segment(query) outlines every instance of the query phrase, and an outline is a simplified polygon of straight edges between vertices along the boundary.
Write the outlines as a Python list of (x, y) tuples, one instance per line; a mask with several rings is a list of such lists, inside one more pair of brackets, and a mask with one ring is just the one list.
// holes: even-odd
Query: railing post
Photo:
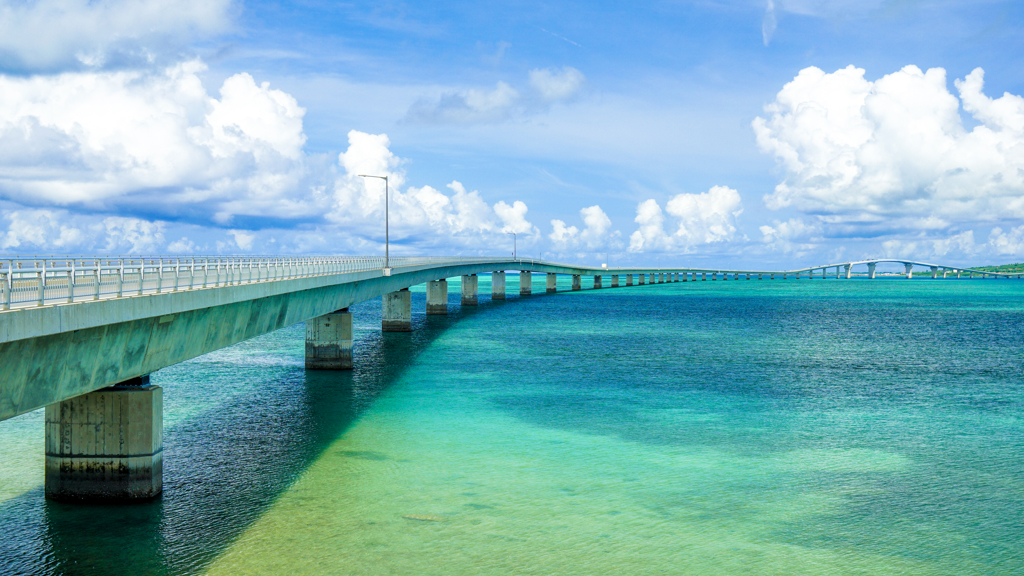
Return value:
[(123, 259), (119, 260), (118, 269), (118, 274), (116, 296), (120, 298), (123, 294), (124, 268), (124, 263)]
[(9, 310), (11, 302), (11, 286), (10, 281), (13, 274), (13, 265), (8, 273), (0, 273), (0, 304), (3, 310)]
[(75, 274), (75, 262), (76, 261), (72, 260), (69, 272), (68, 283), (68, 295), (67, 302), (71, 304), (74, 300)]
[(194, 285), (195, 277), (195, 262), (193, 258), (190, 262), (190, 273), (189, 290), (193, 289)]
[(95, 279), (93, 295), (93, 300), (99, 300), (101, 282), (102, 278), (102, 261), (98, 259), (96, 261)]
[(145, 261), (141, 259), (140, 264), (138, 280), (139, 283), (137, 295), (142, 295), (143, 293), (145, 273)]
[(37, 306), (43, 306), (45, 297), (46, 266), (45, 260), (42, 260), (42, 268), (39, 273), (38, 292), (38, 299)]

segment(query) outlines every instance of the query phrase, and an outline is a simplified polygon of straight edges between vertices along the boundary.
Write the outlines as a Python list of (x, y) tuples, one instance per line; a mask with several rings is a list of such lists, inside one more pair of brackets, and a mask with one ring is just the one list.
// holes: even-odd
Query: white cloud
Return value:
[(0, 152), (13, 151), (0, 166), (0, 196), (24, 204), (83, 207), (121, 213), (138, 211), (164, 218), (182, 217), (225, 224), (237, 216), (286, 219), (314, 216), (321, 209), (310, 197), (306, 159), (303, 155), (302, 109), (291, 95), (257, 83), (247, 74), (236, 74), (223, 82), (220, 100), (207, 95), (198, 76), (206, 66), (193, 60), (158, 71), (80, 72), (22, 78), (0, 75)]
[(33, 0), (23, 1), (1, 0), (0, 5), (0, 66), (29, 71), (103, 66), (110, 62), (144, 63), (153, 59), (158, 51), (172, 52), (192, 39), (227, 30), (230, 25), (231, 0)]
[(1010, 229), (1004, 232), (1002, 228), (996, 227), (991, 230), (988, 243), (991, 247), (993, 253), (1001, 255), (1010, 255), (1018, 257), (1024, 255), (1024, 225)]
[(242, 230), (230, 230), (229, 233), (233, 236), (235, 244), (241, 251), (245, 252), (252, 251), (253, 243), (256, 238), (256, 234)]
[[(1024, 99), (1008, 93), (994, 100), (982, 94), (983, 72), (980, 68), (956, 83), (961, 100), (947, 91), (945, 70), (937, 67), (924, 72), (912, 65), (873, 82), (864, 79), (864, 70), (850, 67), (828, 74), (814, 67), (803, 70), (777, 94), (776, 100), (765, 108), (768, 118), (758, 118), (752, 123), (761, 150), (774, 155), (787, 175), (764, 200), (770, 209), (788, 206), (823, 216), (840, 215), (842, 221), (854, 228), (872, 227), (945, 228), (958, 223), (1024, 218)], [(960, 103), (981, 124), (967, 132), (958, 110)]]
[(585, 248), (592, 249), (611, 247), (618, 247), (620, 234), (618, 231), (610, 232), (612, 225), (611, 220), (598, 204), (580, 210), (580, 215), (584, 224), (582, 231), (575, 226), (567, 226), (564, 221), (556, 219), (551, 221), (552, 231), (548, 236), (556, 250), (565, 250), (575, 248)]
[(196, 252), (197, 248), (195, 243), (186, 237), (183, 237), (169, 244), (168, 244), (166, 252), (169, 254), (191, 254)]
[(64, 210), (25, 209), (5, 211), (7, 230), (0, 238), (0, 249), (22, 252), (57, 250), (69, 253), (95, 251), (118, 254), (154, 254), (163, 248), (165, 223), (158, 221), (154, 222), (135, 218), (76, 215)]
[(530, 71), (529, 76), (530, 84), (544, 100), (551, 102), (568, 100), (577, 95), (585, 81), (584, 75), (577, 69), (566, 66), (560, 70), (544, 69), (535, 69)]
[(932, 260), (950, 256), (960, 259), (978, 254), (979, 249), (974, 240), (973, 231), (966, 231), (949, 237), (937, 239), (893, 239), (882, 242), (882, 249), (884, 257), (893, 258), (921, 259)]
[(669, 234), (664, 230), (665, 214), (655, 199), (646, 200), (638, 205), (636, 220), (640, 228), (630, 236), (629, 250), (633, 252), (656, 251), (673, 251), (690, 252), (697, 245), (734, 241), (738, 237), (734, 219), (742, 212), (742, 201), (736, 190), (723, 186), (714, 186), (708, 192), (697, 194), (680, 194), (670, 199), (666, 206), (667, 213), (676, 219), (677, 229)]
[(444, 92), (438, 96), (421, 98), (411, 106), (405, 117), (406, 122), (430, 124), (473, 124), (502, 122), (511, 118), (545, 110), (552, 103), (568, 101), (577, 95), (585, 82), (585, 77), (578, 69), (566, 66), (560, 70), (544, 69), (530, 70), (529, 81), (532, 90), (525, 93), (500, 80), (492, 90), (474, 88)]
[(762, 234), (762, 242), (768, 245), (769, 249), (785, 253), (793, 253), (804, 254), (820, 245), (810, 237), (821, 232), (820, 226), (815, 223), (808, 223), (799, 218), (793, 218), (786, 221), (774, 221), (773, 225), (763, 225), (758, 228)]
[(777, 22), (775, 5), (773, 0), (767, 0), (766, 11), (762, 23), (762, 32), (763, 42), (765, 46), (768, 46), (777, 27)]

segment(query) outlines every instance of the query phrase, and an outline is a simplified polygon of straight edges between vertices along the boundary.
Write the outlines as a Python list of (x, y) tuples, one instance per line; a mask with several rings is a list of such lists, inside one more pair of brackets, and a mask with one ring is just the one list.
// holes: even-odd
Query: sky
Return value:
[(384, 246), (385, 181), (359, 175), (388, 176), (391, 254), (511, 256), (514, 242), (519, 255), (586, 264), (742, 267), (797, 267), (886, 256), (961, 266), (1018, 262), (1024, 251), (1024, 2), (991, 0), (719, 0), (624, 2), (373, 2), (186, 0), (0, 0), (0, 254), (381, 254)]

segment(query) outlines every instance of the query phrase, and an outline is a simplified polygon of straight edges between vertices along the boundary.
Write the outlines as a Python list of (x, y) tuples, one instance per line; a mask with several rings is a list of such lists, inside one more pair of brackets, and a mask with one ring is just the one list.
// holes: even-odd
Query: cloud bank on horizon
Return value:
[[(391, 238), (397, 253), (506, 253), (509, 233), (516, 233), (521, 250), (580, 258), (609, 252), (639, 261), (655, 255), (766, 258), (838, 258), (851, 242), (862, 256), (985, 258), (1024, 256), (1024, 98), (1008, 92), (996, 98), (985, 95), (985, 73), (980, 67), (949, 84), (944, 68), (921, 69), (910, 65), (870, 81), (865, 70), (852, 65), (829, 72), (810, 65), (774, 84), (775, 97), (749, 125), (750, 148), (775, 160), (780, 171), (771, 190), (719, 176), (681, 191), (671, 184), (631, 187), (628, 175), (601, 198), (581, 194), (557, 201), (505, 186), (466, 186), (462, 177), (426, 183), (409, 171), (419, 159), (397, 157), (391, 131), (344, 127), (327, 148), (310, 146), (308, 116), (319, 101), (285, 87), (284, 76), (246, 68), (213, 72), (193, 46), (229, 37), (243, 25), (237, 3), (154, 0), (0, 2), (0, 251), (10, 253), (370, 253), (382, 250), (384, 183), (359, 174), (388, 175), (390, 186)], [(618, 86), (599, 70), (592, 74), (566, 58), (496, 74), (502, 79), (433, 85), (390, 113), (393, 128), (449, 136), (457, 153), (461, 133), (503, 134), (565, 121), (589, 104), (608, 101)], [(772, 50), (792, 18), (862, 17), (879, 3), (829, 3), (812, 0), (769, 0), (749, 17), (761, 23), (759, 45)], [(643, 154), (629, 155), (645, 135), (630, 134), (618, 145), (614, 136), (600, 141), (628, 173), (645, 171)], [(486, 60), (495, 71), (518, 48), (501, 40), (498, 55)], [(575, 117), (575, 125), (600, 130), (602, 117)], [(590, 39), (571, 50), (600, 45)], [(564, 165), (578, 171), (582, 160)]]

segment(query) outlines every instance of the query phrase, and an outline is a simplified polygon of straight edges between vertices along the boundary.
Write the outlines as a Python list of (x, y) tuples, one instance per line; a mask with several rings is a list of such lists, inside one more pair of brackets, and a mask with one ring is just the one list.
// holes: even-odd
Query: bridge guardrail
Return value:
[[(385, 257), (364, 257), (203, 257), (181, 258), (143, 257), (89, 257), (21, 258), (0, 260), (0, 309), (5, 310), (139, 295), (245, 284), (335, 274), (384, 269)], [(501, 260), (487, 257), (396, 257), (389, 260), (390, 267), (450, 263), (465, 263)], [(508, 261), (533, 261), (520, 259)]]

